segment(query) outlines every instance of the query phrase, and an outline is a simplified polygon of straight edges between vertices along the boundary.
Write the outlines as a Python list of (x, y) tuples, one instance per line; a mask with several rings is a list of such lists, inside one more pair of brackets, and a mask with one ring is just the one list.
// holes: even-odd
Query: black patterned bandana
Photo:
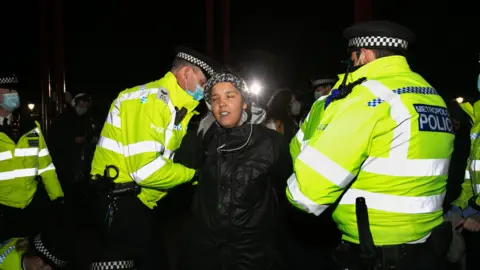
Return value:
[(232, 73), (228, 72), (220, 72), (222, 73), (217, 73), (212, 76), (207, 82), (204, 91), (204, 98), (207, 103), (211, 104), (211, 94), (213, 86), (219, 83), (226, 82), (232, 83), (236, 89), (240, 92), (244, 99), (247, 104), (250, 104), (249, 91), (246, 82), (240, 77)]

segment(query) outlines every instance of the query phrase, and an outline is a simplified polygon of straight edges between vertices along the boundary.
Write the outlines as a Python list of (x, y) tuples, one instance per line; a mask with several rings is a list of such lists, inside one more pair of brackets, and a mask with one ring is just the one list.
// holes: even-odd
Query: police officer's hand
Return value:
[(463, 228), (471, 232), (479, 232), (480, 230), (480, 215), (473, 215), (475, 216), (471, 216), (466, 219), (463, 225)]

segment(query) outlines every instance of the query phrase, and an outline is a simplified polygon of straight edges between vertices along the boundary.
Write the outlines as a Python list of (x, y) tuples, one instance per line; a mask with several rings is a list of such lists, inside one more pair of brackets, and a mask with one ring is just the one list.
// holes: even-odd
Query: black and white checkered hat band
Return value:
[(207, 73), (210, 76), (212, 76), (214, 72), (213, 68), (203, 61), (189, 54), (182, 52), (180, 52), (177, 54), (177, 58), (183, 59), (197, 66)]
[(14, 84), (18, 83), (18, 78), (14, 76), (10, 77), (0, 77), (0, 84)]
[(132, 270), (136, 269), (135, 266), (135, 262), (132, 260), (127, 260), (125, 261), (119, 261), (99, 262), (95, 262), (91, 264), (90, 269), (91, 270), (115, 270), (119, 269), (126, 270)]
[(41, 239), (41, 237), (39, 233), (34, 239), (34, 245), (37, 251), (47, 258), (56, 265), (53, 266), (55, 267), (62, 268), (66, 266), (67, 265), (67, 261), (62, 260), (53, 255), (44, 245)]
[(315, 87), (325, 84), (332, 84), (336, 83), (337, 80), (333, 79), (317, 79), (319, 80), (315, 80), (311, 82), (313, 86), (314, 87)]
[(395, 38), (390, 37), (374, 36), (368, 36), (364, 37), (356, 37), (349, 40), (348, 48), (385, 48), (408, 49), (408, 43), (406, 40)]

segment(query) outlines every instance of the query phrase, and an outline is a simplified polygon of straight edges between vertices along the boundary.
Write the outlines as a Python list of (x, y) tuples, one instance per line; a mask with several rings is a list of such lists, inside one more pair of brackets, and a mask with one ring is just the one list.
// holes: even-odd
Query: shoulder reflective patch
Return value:
[(33, 139), (29, 139), (28, 142), (29, 147), (39, 147), (39, 140), (37, 139), (38, 140)]
[[(399, 89), (394, 89), (393, 92), (400, 95), (403, 94), (413, 94), (434, 95), (438, 95), (437, 91), (433, 88), (432, 87), (412, 86), (406, 86), (408, 87), (397, 88)], [(381, 104), (385, 101), (379, 98), (375, 98), (367, 102), (367, 106), (371, 107), (375, 107)]]
[(419, 131), (437, 132), (454, 133), (453, 129), (453, 125), (449, 115), (448, 109), (438, 106), (427, 105), (421, 104), (413, 104), (414, 108), (419, 115), (418, 121), (419, 125)]
[(159, 88), (157, 94), (157, 98), (161, 100), (167, 104), (168, 104), (169, 100), (169, 95), (168, 91), (164, 88), (160, 87), (162, 88)]

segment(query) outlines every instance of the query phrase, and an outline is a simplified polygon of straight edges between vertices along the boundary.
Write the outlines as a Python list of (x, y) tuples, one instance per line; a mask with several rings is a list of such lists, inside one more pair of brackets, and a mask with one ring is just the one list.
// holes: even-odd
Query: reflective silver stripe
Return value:
[(430, 213), (441, 210), (445, 194), (445, 193), (429, 196), (403, 196), (382, 194), (351, 188), (350, 187), (339, 202), (340, 205), (354, 205), (357, 197), (364, 197), (368, 208), (378, 210), (396, 213), (415, 214)]
[(36, 176), (37, 174), (37, 169), (33, 168), (29, 168), (25, 169), (20, 169), (4, 172), (0, 172), (0, 181), (9, 180), (17, 178), (33, 176)]
[(312, 213), (318, 216), (319, 215), (325, 211), (328, 207), (328, 205), (320, 205), (314, 202), (302, 193), (298, 184), (295, 173), (289, 177), (287, 183), (289, 191), (292, 196), (292, 198), (296, 204), (309, 213)]
[(480, 171), (480, 160), (471, 160), (470, 163), (470, 169), (473, 171)]
[(472, 184), (472, 188), (476, 196), (480, 191), (480, 184)]
[(415, 176), (420, 177), (439, 176), (448, 174), (450, 159), (403, 159), (397, 160), (389, 158), (380, 158), (370, 157), (362, 164), (362, 170), (368, 172), (383, 175), (406, 177), (410, 177)]
[(173, 158), (173, 151), (169, 149), (168, 150), (169, 144), (169, 143), (173, 135), (173, 131), (175, 123), (176, 114), (176, 110), (171, 100), (169, 98), (168, 102), (168, 106), (170, 110), (171, 116), (170, 122), (165, 133), (165, 140), (164, 138), (165, 146), (165, 150), (163, 156), (164, 158), (169, 159)]
[(140, 89), (140, 90), (123, 94), (116, 99), (112, 109), (109, 113), (107, 117), (106, 122), (118, 128), (121, 128), (121, 119), (119, 115), (120, 113), (120, 106), (123, 101), (128, 100), (135, 99), (139, 99), (142, 97), (157, 93), (159, 89), (155, 88), (145, 89), (143, 85)]
[(39, 169), (38, 171), (38, 175), (39, 175), (47, 171), (54, 170), (55, 170), (55, 168), (53, 164), (54, 163), (50, 163), (48, 166), (42, 169)]
[(151, 162), (145, 165), (141, 168), (135, 172), (131, 173), (130, 175), (135, 182), (139, 183), (147, 178), (155, 172), (163, 167), (166, 163), (166, 162), (163, 157), (164, 156), (159, 156)]
[(38, 154), (38, 157), (42, 157), (50, 155), (49, 154), (49, 152), (47, 148), (44, 148), (40, 150)]
[(98, 146), (109, 150), (122, 155), (126, 157), (149, 152), (156, 152), (161, 153), (165, 150), (161, 143), (154, 141), (145, 141), (127, 145), (128, 146), (124, 146), (120, 143), (112, 139), (105, 137), (101, 136), (98, 143)]
[(312, 169), (337, 186), (343, 188), (347, 186), (351, 182), (355, 176), (332, 160), (312, 147), (307, 145), (299, 155), (298, 158), (300, 160)]
[(13, 158), (13, 156), (11, 152), (12, 151), (2, 151), (4, 152), (0, 152), (0, 161), (7, 160)]
[(470, 174), (469, 170), (466, 170), (465, 173), (465, 177), (464, 178), (466, 179), (470, 179)]
[(106, 122), (118, 128), (121, 128), (121, 119), (119, 115), (120, 114), (119, 109), (115, 106), (114, 106), (107, 116)]
[(27, 156), (38, 156), (39, 152), (39, 150), (36, 146), (35, 148), (16, 148), (14, 154), (16, 157)]

